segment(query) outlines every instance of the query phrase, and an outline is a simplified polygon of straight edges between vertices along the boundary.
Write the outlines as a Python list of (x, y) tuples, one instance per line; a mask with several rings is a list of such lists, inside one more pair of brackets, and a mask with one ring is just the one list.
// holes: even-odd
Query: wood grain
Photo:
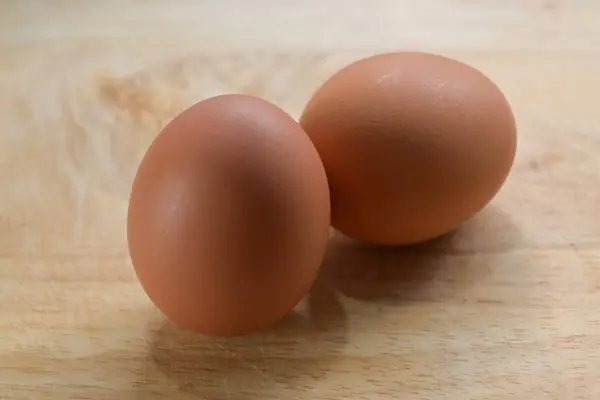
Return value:
[[(312, 0), (285, 2), (272, 0), (134, 1), (5, 0), (0, 15), (0, 279), (0, 398), (4, 400), (87, 399), (101, 400), (280, 399), (598, 399), (600, 395), (600, 126), (598, 94), (600, 90), (600, 3), (594, 0), (433, 0), (419, 3), (407, 0)], [(405, 250), (376, 250), (333, 236), (320, 281), (292, 315), (265, 333), (228, 340), (206, 338), (176, 330), (152, 307), (134, 278), (125, 243), (125, 217), (129, 187), (138, 161), (163, 124), (194, 101), (223, 92), (253, 93), (275, 102), (297, 116), (311, 92), (335, 69), (361, 56), (395, 48), (440, 52), (478, 67), (498, 83), (511, 102), (518, 121), (520, 140), (516, 165), (506, 186), (492, 204), (455, 234), (433, 243)]]

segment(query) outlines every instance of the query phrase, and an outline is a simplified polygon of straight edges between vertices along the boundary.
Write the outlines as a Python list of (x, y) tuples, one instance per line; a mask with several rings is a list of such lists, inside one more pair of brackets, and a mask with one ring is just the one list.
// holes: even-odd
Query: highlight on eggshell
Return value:
[(308, 291), (316, 278), (326, 249), (330, 224), (330, 200), (325, 170), (315, 147), (297, 122), (277, 106), (255, 97), (244, 95), (223, 95), (204, 100), (192, 106), (173, 119), (154, 140), (140, 164), (132, 186), (127, 221), (127, 233), (131, 259), (139, 281), (152, 302), (168, 317), (180, 327), (211, 335), (239, 335), (263, 329), (288, 314)]
[(300, 118), (300, 123), (315, 145), (325, 166), (331, 192), (333, 226), (346, 235), (367, 242), (384, 245), (407, 245), (432, 239), (453, 230), (488, 204), (502, 187), (511, 169), (515, 157), (517, 142), (515, 119), (506, 98), (498, 87), (480, 71), (459, 61), (438, 55), (415, 52), (397, 52), (376, 55), (359, 60), (343, 68), (327, 80), (313, 95)]

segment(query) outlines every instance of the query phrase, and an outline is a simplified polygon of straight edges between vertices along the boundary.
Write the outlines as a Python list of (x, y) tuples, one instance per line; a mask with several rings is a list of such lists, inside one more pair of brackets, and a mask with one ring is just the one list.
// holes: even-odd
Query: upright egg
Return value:
[(131, 261), (143, 288), (153, 303), (168, 317), (183, 328), (214, 335), (237, 335), (259, 330), (286, 316), (309, 290), (316, 277), (325, 252), (330, 224), (330, 206), (328, 185), (323, 165), (314, 146), (299, 124), (278, 107), (255, 97), (243, 95), (223, 95), (201, 101), (174, 118), (154, 140), (140, 164), (132, 186), (127, 221), (127, 230)]
[(301, 116), (300, 123), (314, 143), (323, 161), (330, 184), (333, 226), (347, 235), (363, 241), (384, 245), (405, 245), (424, 241), (449, 232), (481, 210), (499, 191), (510, 171), (515, 155), (517, 142), (515, 120), (506, 98), (492, 81), (476, 69), (458, 61), (438, 55), (413, 52), (401, 52), (375, 55), (346, 66), (326, 81), (313, 95)]

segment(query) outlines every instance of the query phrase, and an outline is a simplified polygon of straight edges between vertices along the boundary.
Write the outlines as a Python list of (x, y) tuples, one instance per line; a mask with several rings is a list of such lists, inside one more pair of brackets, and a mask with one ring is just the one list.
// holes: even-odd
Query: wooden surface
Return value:
[[(0, 17), (0, 400), (88, 399), (101, 400), (215, 399), (498, 399), (600, 399), (600, 3), (595, 0), (434, 0), (421, 3), (409, 0), (201, 1), (3, 1)], [(125, 221), (128, 193), (137, 162), (162, 125), (191, 102), (223, 92), (244, 92), (266, 97), (297, 116), (311, 92), (334, 70), (362, 55), (393, 49), (436, 51), (479, 67), (500, 85), (514, 107), (520, 134), (518, 157), (510, 180), (491, 206), (452, 237), (410, 250), (375, 251), (334, 237), (319, 283), (293, 314), (268, 332), (231, 340), (211, 339), (177, 331), (154, 309), (136, 281), (126, 252)]]

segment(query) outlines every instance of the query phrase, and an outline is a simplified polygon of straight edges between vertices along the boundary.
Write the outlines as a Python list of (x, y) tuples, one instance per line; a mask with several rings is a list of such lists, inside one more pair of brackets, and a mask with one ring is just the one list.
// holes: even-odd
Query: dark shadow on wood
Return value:
[(490, 271), (486, 266), (478, 263), (478, 256), (507, 252), (519, 244), (520, 233), (507, 214), (493, 207), (489, 206), (471, 220), (466, 222), (456, 230), (443, 236), (418, 245), (394, 247), (378, 246), (362, 243), (346, 237), (338, 232), (334, 232), (330, 240), (330, 245), (323, 266), (323, 275), (345, 295), (366, 300), (425, 300), (434, 297), (432, 291), (443, 289), (444, 284), (450, 283), (454, 288), (472, 284), (486, 275)]

